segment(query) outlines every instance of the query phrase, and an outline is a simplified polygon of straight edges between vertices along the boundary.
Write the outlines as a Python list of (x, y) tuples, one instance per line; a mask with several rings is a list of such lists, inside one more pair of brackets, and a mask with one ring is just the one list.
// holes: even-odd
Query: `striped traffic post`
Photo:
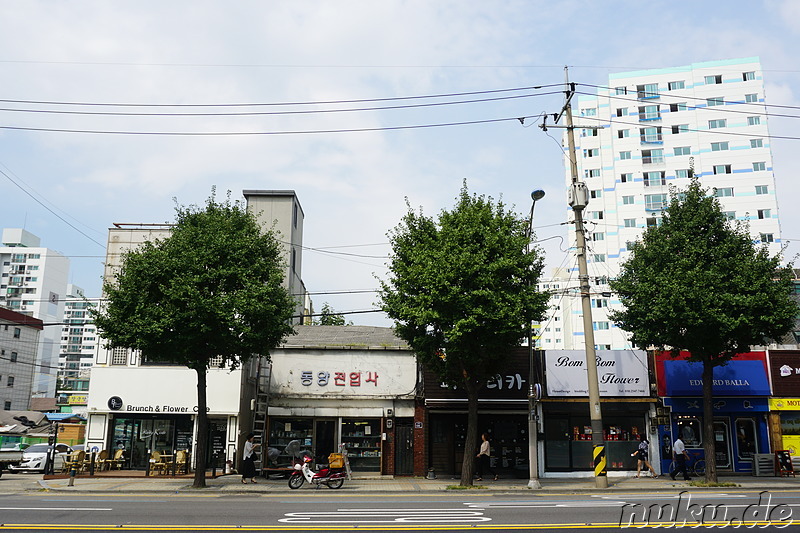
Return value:
[(604, 445), (596, 445), (593, 447), (594, 469), (594, 473), (595, 477), (606, 477), (607, 474), (606, 469), (606, 460), (605, 449)]

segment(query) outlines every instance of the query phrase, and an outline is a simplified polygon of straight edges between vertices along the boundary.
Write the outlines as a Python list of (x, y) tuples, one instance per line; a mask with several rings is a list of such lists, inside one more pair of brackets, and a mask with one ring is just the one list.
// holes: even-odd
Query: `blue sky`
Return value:
[[(219, 2), (204, 1), (50, 2), (0, 0), (0, 100), (146, 104), (206, 104), (310, 102), (416, 96), (550, 85), (562, 82), (566, 64), (573, 82), (603, 85), (611, 73), (738, 57), (761, 57), (769, 104), (800, 106), (800, 64), (796, 51), (800, 36), (800, 2), (790, 0), (633, 2), (414, 0)], [(239, 198), (243, 189), (295, 189), (305, 212), (305, 246), (303, 276), (310, 292), (359, 292), (313, 296), (318, 310), (325, 300), (340, 312), (375, 308), (377, 277), (386, 277), (387, 231), (398, 223), (408, 203), (430, 214), (451, 206), (465, 178), (471, 191), (500, 198), (527, 214), (531, 189), (542, 188), (548, 193), (536, 206), (536, 231), (546, 251), (548, 267), (558, 267), (566, 257), (567, 208), (559, 134), (511, 120), (472, 125), (344, 133), (201, 136), (91, 134), (0, 129), (0, 227), (24, 227), (40, 237), (43, 245), (71, 257), (71, 281), (85, 288), (88, 296), (99, 296), (106, 231), (113, 223), (170, 222), (175, 204), (202, 204), (214, 186)], [(473, 97), (531, 94), (524, 98), (454, 105), (371, 111), (248, 116), (106, 116), (0, 111), (0, 127), (146, 132), (262, 132), (361, 129), (491, 120), (558, 112), (563, 100), (557, 87)], [(783, 238), (800, 242), (798, 187), (794, 175), (800, 164), (798, 140), (776, 140), (772, 143)], [(3, 102), (4, 109), (171, 113), (312, 110), (384, 106), (390, 103), (231, 108), (70, 106)], [(798, 136), (795, 118), (771, 118), (771, 135)], [(380, 313), (351, 315), (356, 324), (390, 325)], [(32, 195), (80, 230), (73, 228), (31, 198)], [(789, 257), (800, 250), (790, 243)]]

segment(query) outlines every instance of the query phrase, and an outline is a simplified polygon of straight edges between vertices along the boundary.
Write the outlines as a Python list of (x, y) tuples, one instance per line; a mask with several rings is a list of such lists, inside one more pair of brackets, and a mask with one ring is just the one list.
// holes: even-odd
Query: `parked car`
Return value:
[(13, 466), (17, 466), (22, 462), (24, 445), (20, 445), (19, 443), (14, 443), (12, 444), (6, 444), (0, 447), (0, 477), (2, 474), (3, 470), (10, 470)]
[[(44, 472), (48, 453), (52, 450), (52, 446), (44, 443), (31, 445), (23, 451), (22, 462), (17, 465), (10, 466), (9, 470), (13, 472)], [(54, 471), (58, 471), (62, 469), (65, 460), (72, 451), (71, 446), (58, 442), (55, 446), (56, 452), (54, 460)]]

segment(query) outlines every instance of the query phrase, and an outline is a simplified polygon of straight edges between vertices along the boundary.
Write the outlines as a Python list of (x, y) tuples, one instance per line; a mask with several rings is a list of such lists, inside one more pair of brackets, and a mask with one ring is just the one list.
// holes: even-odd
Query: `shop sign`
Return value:
[[(765, 398), (741, 398), (723, 397), (721, 398), (714, 398), (712, 402), (712, 407), (715, 413), (739, 413), (768, 412), (770, 409), (770, 402)], [(673, 412), (684, 414), (702, 414), (703, 410), (703, 402), (701, 397), (695, 398), (664, 398), (664, 405), (672, 407)]]
[(378, 372), (374, 371), (356, 371), (342, 372), (340, 371), (330, 372), (326, 370), (317, 371), (313, 370), (301, 370), (300, 374), (302, 385), (308, 387), (315, 383), (321, 387), (326, 387), (329, 385), (336, 387), (344, 387), (348, 385), (351, 387), (361, 387), (363, 378), (363, 384), (367, 385), (371, 384), (377, 387), (379, 376)]
[[(762, 360), (737, 360), (733, 359), (726, 366), (716, 366), (713, 370), (713, 394), (721, 396), (770, 396), (770, 391), (769, 381)], [(664, 375), (666, 383), (666, 396), (703, 396), (703, 382), (702, 378), (703, 366), (700, 362), (689, 362), (685, 360), (663, 360)]]
[[(527, 347), (521, 347), (510, 355), (508, 361), (508, 369), (490, 378), (479, 392), (480, 400), (492, 400), (496, 401), (521, 400), (527, 399), (529, 387), (528, 380), (529, 370), (529, 353)], [(440, 378), (428, 369), (423, 369), (424, 397), (428, 400), (446, 400), (461, 401), (466, 399), (466, 393), (462, 388), (449, 386), (441, 382)]]
[(87, 404), (88, 399), (88, 395), (71, 395), (67, 397), (67, 405), (83, 405)]
[(791, 411), (800, 411), (800, 398), (769, 398), (769, 407), (771, 411), (780, 411), (784, 410)]
[(769, 357), (770, 371), (772, 379), (773, 393), (776, 396), (782, 396), (795, 397), (800, 396), (800, 351), (785, 351), (769, 350)]
[[(632, 350), (602, 350), (596, 352), (597, 371), (600, 395), (608, 397), (645, 397), (650, 395), (649, 386), (647, 356), (644, 351)], [(548, 350), (545, 354), (545, 360), (548, 396), (553, 397), (576, 396), (588, 396), (588, 382), (585, 352), (576, 350)]]
[[(196, 405), (191, 407), (187, 406), (171, 405), (151, 405), (146, 404), (138, 405), (124, 403), (119, 396), (114, 396), (108, 399), (108, 405), (111, 410), (122, 412), (135, 413), (180, 414), (191, 414), (199, 412)], [(210, 411), (210, 407), (207, 407), (207, 411)]]

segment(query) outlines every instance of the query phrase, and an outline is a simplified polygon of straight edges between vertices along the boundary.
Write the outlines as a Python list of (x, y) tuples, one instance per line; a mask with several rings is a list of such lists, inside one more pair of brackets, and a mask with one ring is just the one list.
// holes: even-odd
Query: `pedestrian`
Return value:
[(477, 481), (481, 481), (485, 471), (495, 476), (494, 477), (495, 482), (500, 478), (491, 467), (490, 462), (490, 444), (488, 435), (485, 433), (481, 434), (482, 441), (479, 452), (477, 455)]
[(637, 458), (637, 473), (635, 477), (640, 477), (640, 473), (643, 466), (650, 471), (652, 477), (658, 477), (648, 460), (649, 447), (649, 443), (644, 434), (639, 435), (640, 442), (636, 451), (631, 455)]
[(241, 467), (241, 471), (242, 477), (241, 482), (246, 485), (248, 477), (251, 481), (251, 483), (257, 483), (255, 477), (256, 476), (255, 461), (257, 457), (255, 449), (261, 445), (253, 442), (255, 435), (254, 433), (250, 432), (247, 436), (244, 444)]
[(673, 444), (672, 451), (673, 460), (675, 463), (675, 469), (670, 475), (673, 481), (679, 472), (683, 473), (685, 482), (691, 479), (688, 474), (686, 467), (686, 460), (689, 458), (683, 441), (680, 436), (679, 436)]

